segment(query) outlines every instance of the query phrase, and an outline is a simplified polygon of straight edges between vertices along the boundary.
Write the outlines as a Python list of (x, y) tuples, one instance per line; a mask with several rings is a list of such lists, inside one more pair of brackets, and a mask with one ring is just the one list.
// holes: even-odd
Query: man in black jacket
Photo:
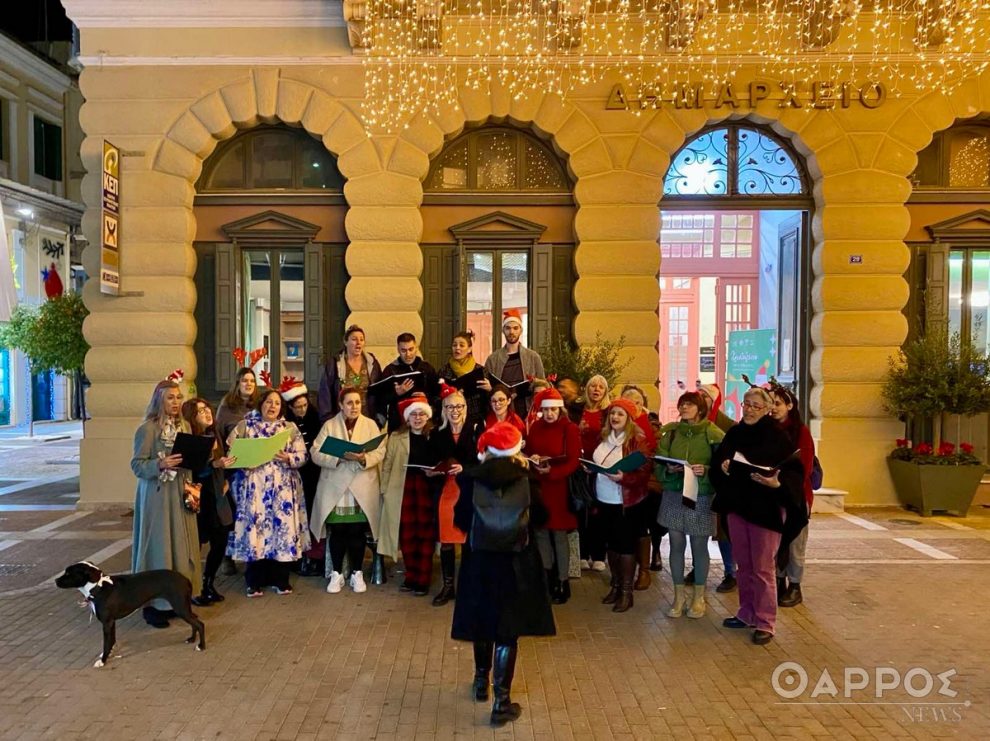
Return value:
[(369, 390), (375, 394), (379, 410), (386, 409), (386, 417), (389, 431), (394, 431), (400, 426), (401, 420), (398, 410), (398, 402), (415, 392), (425, 393), (436, 413), (439, 395), (439, 383), (437, 371), (418, 354), (416, 337), (411, 333), (406, 332), (399, 335), (396, 340), (398, 356), (393, 362), (383, 368), (381, 382)]

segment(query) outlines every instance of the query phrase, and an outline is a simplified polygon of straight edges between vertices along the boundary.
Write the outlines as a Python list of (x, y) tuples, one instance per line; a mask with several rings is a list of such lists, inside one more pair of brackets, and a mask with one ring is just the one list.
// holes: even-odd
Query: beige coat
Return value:
[[(310, 528), (317, 540), (324, 538), (326, 533), (325, 521), (347, 492), (351, 493), (368, 519), (374, 538), (378, 537), (379, 522), (382, 510), (379, 477), (379, 469), (385, 454), (385, 443), (367, 453), (364, 466), (356, 461), (349, 461), (319, 452), (327, 436), (343, 439), (349, 439), (342, 412), (325, 422), (313, 443), (310, 453), (313, 462), (321, 468), (310, 519)], [(356, 443), (362, 443), (377, 437), (381, 432), (375, 422), (363, 415), (358, 417), (350, 439)]]
[(399, 551), (399, 533), (404, 486), (410, 449), (409, 429), (404, 429), (390, 434), (387, 443), (387, 448), (381, 474), (381, 489), (382, 499), (381, 516), (378, 532), (378, 553), (396, 559)]

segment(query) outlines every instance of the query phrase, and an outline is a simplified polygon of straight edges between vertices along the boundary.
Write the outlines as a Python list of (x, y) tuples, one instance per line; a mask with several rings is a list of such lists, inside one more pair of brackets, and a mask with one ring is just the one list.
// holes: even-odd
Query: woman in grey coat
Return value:
[[(160, 569), (171, 569), (187, 577), (197, 592), (202, 578), (200, 551), (196, 515), (183, 507), (184, 484), (192, 479), (189, 471), (181, 468), (181, 456), (170, 454), (177, 432), (190, 432), (189, 425), (181, 418), (182, 392), (177, 382), (165, 379), (156, 386), (147, 410), (144, 423), (136, 430), (131, 468), (138, 479), (134, 510), (132, 572)], [(167, 628), (172, 606), (166, 600), (156, 599), (143, 609), (143, 616), (147, 623), (157, 628)]]

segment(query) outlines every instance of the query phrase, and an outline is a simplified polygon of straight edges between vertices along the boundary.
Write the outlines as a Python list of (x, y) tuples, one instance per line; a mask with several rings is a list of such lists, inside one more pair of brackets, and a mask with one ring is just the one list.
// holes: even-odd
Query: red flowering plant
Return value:
[(975, 416), (990, 411), (990, 357), (974, 346), (963, 341), (958, 333), (950, 334), (943, 329), (931, 327), (916, 339), (908, 343), (891, 361), (881, 389), (884, 408), (905, 422), (906, 437), (898, 440), (890, 458), (925, 465), (972, 465), (980, 463), (970, 443), (945, 441), (944, 436), (959, 441), (964, 439), (964, 428), (971, 429)]
[(899, 438), (896, 442), (896, 447), (890, 456), (892, 459), (910, 462), (920, 465), (972, 465), (979, 464), (980, 460), (973, 454), (974, 448), (972, 444), (964, 442), (957, 446), (953, 443), (942, 441), (936, 450), (931, 443), (923, 442), (912, 446), (910, 440)]

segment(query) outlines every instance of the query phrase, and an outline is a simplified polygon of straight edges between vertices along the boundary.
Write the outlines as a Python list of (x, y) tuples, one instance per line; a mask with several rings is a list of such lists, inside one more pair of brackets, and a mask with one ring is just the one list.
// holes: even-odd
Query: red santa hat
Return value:
[(553, 387), (549, 387), (537, 393), (534, 402), (534, 408), (542, 409), (550, 407), (564, 407), (564, 402), (560, 393)]
[(398, 405), (398, 410), (403, 419), (408, 423), (409, 415), (414, 411), (424, 411), (428, 416), (432, 414), (432, 409), (425, 394), (421, 392), (415, 392), (408, 397), (400, 401)]
[(487, 430), (480, 436), (478, 445), (479, 449), (479, 459), (483, 459), (486, 453), (496, 457), (509, 457), (519, 453), (523, 444), (522, 434), (515, 426), (507, 422), (498, 422)]
[(461, 393), (455, 386), (449, 384), (442, 380), (440, 382), (440, 397), (441, 401), (454, 394)]
[(502, 329), (508, 324), (513, 323), (519, 324), (520, 329), (523, 325), (521, 313), (519, 309), (510, 309), (503, 312)]
[(286, 403), (290, 403), (298, 397), (308, 394), (308, 389), (304, 383), (293, 376), (284, 376), (278, 388), (278, 390)]
[(184, 379), (184, 372), (181, 368), (177, 368), (167, 375), (165, 379), (166, 381), (178, 383), (182, 383)]

